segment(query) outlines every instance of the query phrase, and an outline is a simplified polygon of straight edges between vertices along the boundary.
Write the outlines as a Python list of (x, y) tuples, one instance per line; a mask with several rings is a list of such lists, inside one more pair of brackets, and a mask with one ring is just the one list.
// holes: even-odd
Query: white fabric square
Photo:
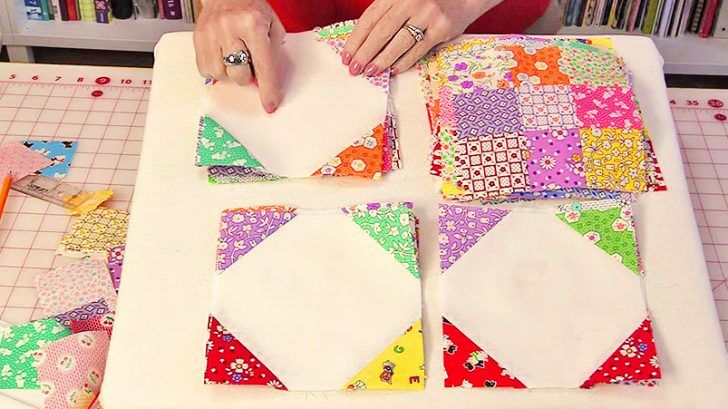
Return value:
[(262, 109), (258, 91), (255, 86), (241, 87), (230, 81), (221, 81), (209, 87), (206, 115), (217, 122), (238, 140), (262, 165), (270, 173), (286, 177), (308, 177), (334, 157), (358, 139), (365, 136), (385, 119), (388, 94), (361, 76), (351, 76), (341, 63), (340, 58), (325, 42), (317, 41), (314, 31), (295, 34), (287, 34), (282, 48), (283, 84), (284, 99), (274, 114), (268, 114)]

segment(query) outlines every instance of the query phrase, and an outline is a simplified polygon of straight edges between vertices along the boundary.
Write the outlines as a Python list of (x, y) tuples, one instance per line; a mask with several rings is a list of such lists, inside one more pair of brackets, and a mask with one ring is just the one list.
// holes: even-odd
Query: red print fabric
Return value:
[(280, 381), (263, 363), (229, 332), (223, 326), (215, 317), (210, 316), (208, 325), (209, 333), (209, 338), (206, 351), (207, 363), (205, 374), (205, 384), (266, 385), (277, 389), (286, 390), (286, 388)]
[(445, 387), (502, 387), (525, 388), (524, 384), (511, 375), (451, 323), (443, 318), (443, 345), (444, 363), (446, 374)]
[(597, 369), (581, 387), (590, 388), (599, 383), (624, 384), (641, 383), (652, 387), (661, 376), (651, 323), (651, 319), (647, 318), (642, 323), (638, 329)]

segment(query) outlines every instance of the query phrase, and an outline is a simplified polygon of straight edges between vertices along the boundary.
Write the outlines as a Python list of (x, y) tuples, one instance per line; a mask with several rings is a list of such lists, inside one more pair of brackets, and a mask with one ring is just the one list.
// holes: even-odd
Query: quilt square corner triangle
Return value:
[[(215, 275), (211, 333), (220, 325), (226, 332), (221, 338), (234, 339), (244, 346), (247, 355), (229, 360), (228, 365), (237, 365), (238, 358), (249, 364), (253, 358), (259, 365), (259, 373), (267, 373), (266, 379), (277, 378), (270, 386), (292, 390), (324, 390), (361, 389), (362, 382), (369, 389), (416, 389), (425, 379), (421, 372), (420, 282), (412, 276), (408, 265), (395, 257), (358, 224), (352, 220), (352, 214), (362, 211), (386, 215), (398, 224), (406, 221), (401, 231), (410, 241), (405, 253), (416, 263), (413, 214), (405, 204), (371, 204), (343, 209), (295, 209), (285, 222), (262, 230), (268, 234)], [(212, 382), (244, 385), (263, 384), (260, 378), (242, 379), (235, 371), (219, 367), (208, 352), (208, 378)], [(243, 214), (258, 220), (262, 208), (238, 209), (228, 214)], [(288, 211), (287, 207), (272, 207), (279, 212)], [(210, 364), (218, 374), (210, 376)], [(392, 347), (401, 352), (391, 356)], [(221, 349), (213, 347), (212, 355)]]

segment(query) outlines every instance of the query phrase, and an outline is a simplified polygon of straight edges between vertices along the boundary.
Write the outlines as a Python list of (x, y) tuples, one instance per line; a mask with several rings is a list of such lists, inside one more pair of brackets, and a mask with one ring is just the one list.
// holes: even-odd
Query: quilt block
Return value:
[(630, 204), (626, 199), (588, 202), (575, 202), (552, 208), (507, 210), (450, 204), (440, 204), (440, 247), (443, 299), (443, 353), (447, 387), (579, 388), (590, 388), (598, 384), (638, 384), (654, 385), (661, 376), (650, 318), (642, 288), (643, 271), (640, 266)]
[[(637, 100), (632, 90), (632, 75), (607, 38), (541, 38), (522, 36), (473, 36), (442, 47), (421, 62), (419, 66), (434, 140), (431, 153), (431, 173), (442, 178), (442, 192), (445, 198), (466, 201), (498, 202), (558, 197), (615, 198), (623, 192), (640, 192), (666, 189)], [(473, 161), (470, 147), (494, 145), (505, 136), (515, 139), (511, 144), (521, 148), (514, 165), (489, 167), (489, 158)]]
[(221, 218), (214, 283), (213, 303), (208, 323), (209, 335), (206, 354), (205, 384), (267, 385), (277, 389), (304, 390), (422, 389), (424, 385), (424, 369), (420, 302), (420, 288), (414, 215), (408, 203), (372, 204), (335, 209), (306, 210), (280, 206), (233, 209), (224, 211)]

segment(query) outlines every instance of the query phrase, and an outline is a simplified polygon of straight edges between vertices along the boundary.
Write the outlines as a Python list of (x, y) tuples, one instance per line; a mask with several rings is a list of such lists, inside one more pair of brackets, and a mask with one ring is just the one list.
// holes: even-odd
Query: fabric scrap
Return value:
[(54, 315), (66, 313), (77, 308), (102, 299), (106, 302), (110, 310), (115, 310), (117, 295), (111, 282), (106, 263), (96, 259), (85, 259), (58, 268), (47, 273), (39, 274), (35, 277), (39, 303), (47, 315)]
[(52, 165), (53, 161), (38, 153), (18, 142), (14, 142), (0, 147), (0, 178), (4, 179), (6, 176), (12, 172), (12, 181), (15, 182), (24, 177), (33, 174), (37, 171)]
[(125, 244), (128, 226), (129, 212), (102, 207), (99, 207), (80, 216), (67, 233), (63, 236), (56, 254), (72, 257), (97, 256), (106, 258), (107, 249)]
[(53, 317), (58, 323), (70, 329), (73, 320), (83, 320), (104, 315), (110, 312), (108, 305), (103, 298), (98, 300), (85, 304), (54, 316)]
[(44, 398), (44, 404), (45, 408), (73, 409), (78, 408), (79, 403), (87, 403), (89, 395), (97, 396), (99, 394), (104, 374), (109, 342), (108, 334), (104, 330), (74, 334), (63, 339), (47, 344), (41, 349), (42, 353), (37, 366), (39, 381)]
[(75, 319), (71, 320), (70, 327), (71, 331), (75, 334), (83, 332), (94, 331), (104, 331), (108, 333), (109, 337), (111, 337), (114, 321), (115, 323), (115, 314), (112, 312), (103, 314), (82, 319)]
[(41, 355), (39, 351), (45, 344), (70, 336), (72, 332), (52, 319), (46, 319), (25, 324), (0, 329), (0, 389), (39, 389), (38, 374), (36, 367), (36, 362)]
[(118, 293), (121, 278), (124, 256), (125, 246), (123, 245), (113, 247), (108, 250), (108, 262), (110, 277), (111, 277), (114, 288)]
[(22, 143), (29, 148), (51, 160), (52, 164), (36, 172), (36, 173), (47, 177), (58, 178), (63, 178), (67, 175), (78, 146), (75, 141), (56, 141), (34, 140), (28, 140)]
[(223, 165), (234, 166), (244, 166), (254, 168), (262, 168), (262, 166), (234, 136), (229, 133), (219, 124), (207, 115), (200, 119), (196, 165), (201, 166)]

